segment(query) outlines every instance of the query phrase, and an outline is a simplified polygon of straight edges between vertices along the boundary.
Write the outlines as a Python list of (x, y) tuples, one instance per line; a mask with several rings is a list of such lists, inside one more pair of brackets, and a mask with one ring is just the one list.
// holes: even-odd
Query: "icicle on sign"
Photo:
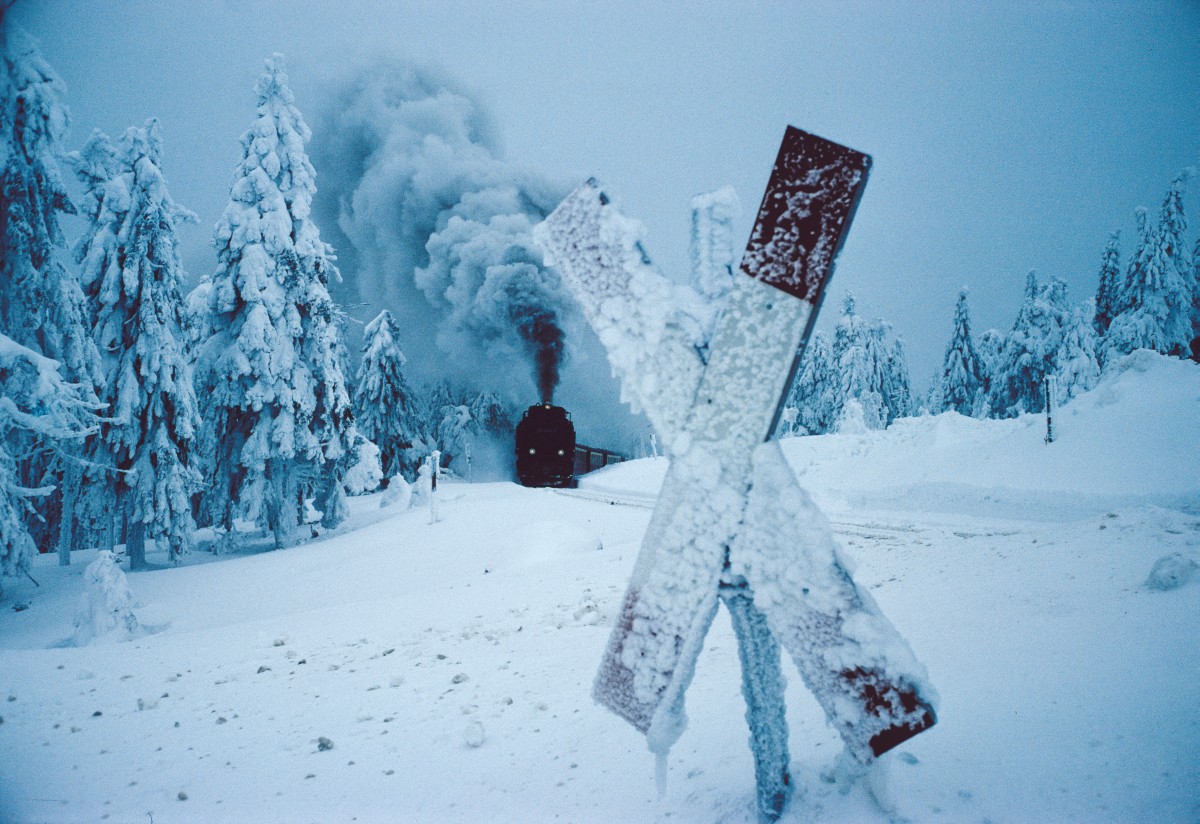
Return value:
[(664, 755), (686, 727), (683, 698), (720, 597), (729, 606), (738, 630), (747, 696), (756, 695), (750, 710), (763, 814), (777, 818), (789, 785), (782, 699), (761, 702), (762, 695), (782, 695), (763, 679), (779, 683), (777, 639), (787, 650), (853, 756), (862, 764), (935, 723), (931, 691), (911, 651), (866, 593), (856, 587), (839, 556), (826, 522), (799, 486), (775, 442), (768, 441), (867, 177), (871, 158), (789, 126), (761, 206), (738, 277), (707, 348), (706, 360), (680, 325), (651, 306), (663, 290), (638, 239), (636, 224), (621, 216), (593, 180), (576, 190), (535, 230), (535, 236), (571, 288), (607, 348), (625, 397), (645, 409), (672, 460), (595, 684), (595, 698), (646, 734), (651, 750)]

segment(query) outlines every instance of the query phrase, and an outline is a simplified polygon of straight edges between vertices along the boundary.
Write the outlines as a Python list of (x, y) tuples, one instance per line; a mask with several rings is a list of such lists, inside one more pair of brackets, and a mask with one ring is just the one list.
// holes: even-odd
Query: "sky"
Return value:
[[(1123, 228), (1126, 255), (1132, 246), (1134, 207), (1156, 209), (1175, 174), (1200, 162), (1200, 2), (774, 2), (768, 3), (550, 2), (205, 2), (18, 0), (11, 16), (41, 41), (42, 51), (66, 82), (73, 124), (67, 148), (79, 148), (95, 127), (114, 135), (154, 115), (161, 120), (166, 144), (165, 171), (175, 199), (200, 215), (199, 225), (180, 229), (184, 263), (193, 280), (214, 270), (216, 259), (208, 238), (228, 196), (242, 133), (254, 121), (254, 82), (272, 52), (285, 54), (292, 88), (319, 144), (347, 85), (389, 62), (415, 65), (476, 102), (486, 121), (487, 145), (503, 161), (567, 188), (593, 175), (615, 194), (625, 213), (647, 224), (646, 250), (669, 276), (683, 279), (688, 270), (689, 198), (729, 183), (743, 203), (737, 235), (746, 238), (785, 126), (791, 124), (873, 155), (873, 171), (834, 277), (820, 327), (831, 327), (842, 295), (853, 291), (860, 313), (889, 320), (905, 341), (914, 385), (923, 390), (943, 357), (958, 288), (968, 286), (975, 331), (1012, 325), (1028, 270), (1066, 279), (1074, 301), (1093, 295), (1102, 251), (1112, 229)], [(368, 321), (375, 307), (356, 287), (353, 250), (344, 250), (342, 296), (352, 316)], [(1198, 180), (1185, 203), (1196, 226)], [(335, 224), (321, 231), (335, 246), (346, 241)]]

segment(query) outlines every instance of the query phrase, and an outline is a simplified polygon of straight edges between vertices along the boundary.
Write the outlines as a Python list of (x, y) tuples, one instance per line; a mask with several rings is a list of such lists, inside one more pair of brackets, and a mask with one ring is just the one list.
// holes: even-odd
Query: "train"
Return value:
[(575, 471), (576, 433), (569, 413), (563, 408), (545, 402), (528, 407), (517, 426), (515, 433), (515, 453), (517, 478), (522, 485), (529, 487), (561, 487), (572, 488), (576, 486)]

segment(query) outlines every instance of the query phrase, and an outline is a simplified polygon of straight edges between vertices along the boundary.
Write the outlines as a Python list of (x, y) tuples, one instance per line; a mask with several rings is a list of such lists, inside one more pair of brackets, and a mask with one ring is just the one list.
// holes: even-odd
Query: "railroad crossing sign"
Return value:
[(853, 583), (823, 516), (800, 487), (777, 444), (769, 440), (867, 177), (870, 157), (789, 126), (785, 135), (733, 288), (706, 349), (665, 309), (672, 287), (652, 268), (638, 237), (638, 225), (622, 216), (593, 180), (576, 190), (534, 231), (548, 258), (569, 284), (607, 349), (626, 399), (646, 412), (672, 459), (594, 686), (594, 698), (646, 734), (650, 749), (663, 757), (685, 728), (684, 696), (719, 599), (729, 608), (738, 640), (755, 760), (760, 814), (771, 821), (781, 814), (790, 789), (779, 645), (787, 650), (849, 752), (862, 765), (934, 724), (933, 692), (910, 649), (868, 595)]

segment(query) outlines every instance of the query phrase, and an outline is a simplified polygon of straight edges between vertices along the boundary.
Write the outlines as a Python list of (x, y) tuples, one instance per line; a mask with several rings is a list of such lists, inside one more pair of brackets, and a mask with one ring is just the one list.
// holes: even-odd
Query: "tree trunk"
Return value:
[(271, 460), (267, 462), (266, 474), (267, 484), (266, 499), (264, 503), (267, 515), (267, 525), (274, 537), (275, 550), (290, 545), (298, 520), (292, 506), (287, 481), (289, 473), (284, 462), (280, 460)]
[(58, 547), (59, 566), (68, 566), (71, 562), (71, 553), (75, 546), (75, 528), (76, 522), (75, 511), (78, 500), (78, 491), (81, 480), (81, 472), (73, 465), (69, 465), (64, 471), (62, 481), (62, 500), (61, 519), (59, 524)]
[(136, 517), (129, 522), (126, 543), (126, 553), (129, 559), (131, 571), (140, 570), (147, 568), (145, 557), (145, 525), (140, 519)]
[(746, 717), (751, 733), (750, 741), (755, 764), (757, 806), (760, 822), (774, 822), (780, 818), (791, 793), (791, 779), (789, 771), (788, 731), (778, 644), (769, 630), (765, 616), (754, 604), (750, 589), (743, 583), (734, 586), (723, 582), (718, 593), (729, 612), (737, 640), (743, 680), (742, 689), (747, 708)]

